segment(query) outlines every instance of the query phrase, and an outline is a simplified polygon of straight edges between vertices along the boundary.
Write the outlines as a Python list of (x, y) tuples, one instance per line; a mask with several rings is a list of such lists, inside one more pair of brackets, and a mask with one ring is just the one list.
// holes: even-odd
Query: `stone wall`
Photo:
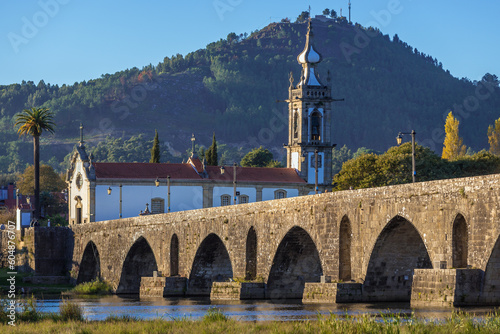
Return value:
[(8, 243), (8, 234), (6, 230), (0, 230), (0, 268), (3, 268), (8, 267), (8, 247), (7, 249)]
[[(206, 279), (202, 287), (210, 287), (214, 281), (245, 277), (247, 268), (255, 266), (255, 276), (267, 283), (272, 278), (277, 278), (275, 288), (268, 289), (267, 296), (281, 298), (280, 285), (295, 284), (297, 289), (304, 289), (305, 283), (319, 282), (320, 275), (331, 276), (333, 281), (349, 279), (364, 284), (364, 291), (372, 301), (389, 300), (410, 300), (413, 270), (435, 267), (451, 268), (456, 247), (453, 243), (455, 221), (464, 218), (467, 229), (466, 247), (459, 248), (466, 253), (467, 266), (483, 270), (491, 282), (497, 277), (500, 263), (500, 245), (497, 241), (500, 233), (500, 175), (483, 176), (322, 194), (263, 202), (154, 215), (85, 224), (72, 227), (75, 237), (73, 260), (73, 278), (78, 277), (79, 271), (96, 270), (82, 267), (84, 251), (91, 241), (100, 257), (99, 268), (100, 276), (110, 282), (115, 290), (127, 282), (123, 279), (123, 269), (128, 268), (130, 259), (142, 255), (136, 252), (139, 248), (154, 260), (157, 270), (168, 276), (171, 272), (170, 263), (179, 263), (172, 272), (186, 278), (195, 277)], [(256, 254), (256, 264), (248, 267), (246, 249), (253, 249)], [(256, 247), (247, 247), (248, 234), (252, 229), (256, 232)], [(170, 253), (171, 241), (178, 239), (175, 256)], [(341, 256), (343, 260), (341, 279), (339, 260)], [(217, 248), (205, 247), (207, 240)], [(485, 283), (496, 290), (497, 283)], [(203, 271), (212, 272), (203, 277)], [(142, 247), (135, 247), (136, 243), (141, 243)], [(171, 262), (172, 256), (179, 260)]]
[(72, 267), (71, 262), (74, 248), (73, 237), (73, 233), (71, 229), (64, 227), (34, 227), (25, 229), (24, 241), (29, 257), (29, 265), (35, 272), (37, 276), (68, 276)]

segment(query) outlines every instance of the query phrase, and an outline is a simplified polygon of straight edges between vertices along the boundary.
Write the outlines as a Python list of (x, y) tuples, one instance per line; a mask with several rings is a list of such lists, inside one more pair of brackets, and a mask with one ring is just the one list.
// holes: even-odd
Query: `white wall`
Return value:
[(262, 192), (262, 199), (263, 201), (270, 200), (274, 200), (275, 198), (275, 191), (279, 189), (285, 190), (287, 193), (286, 197), (288, 198), (293, 197), (297, 197), (299, 193), (298, 189), (292, 188), (264, 188)]
[[(315, 176), (314, 153), (309, 153), (308, 156), (308, 181), (306, 181), (310, 184), (315, 184)], [(320, 152), (319, 154), (318, 152), (318, 160), (321, 159), (321, 168), (318, 168), (318, 183), (321, 184), (324, 182), (324, 161), (325, 163), (324, 153)], [(311, 165), (311, 159), (313, 159), (313, 163)]]
[[(122, 185), (122, 218), (133, 217), (138, 216), (141, 210), (144, 211), (148, 202), (151, 211), (151, 199), (159, 197), (165, 199), (165, 212), (167, 212), (168, 201), (167, 186), (163, 186), (157, 187), (153, 185), (148, 186)], [(171, 205), (171, 212), (198, 209), (203, 207), (202, 195), (203, 193), (202, 186), (171, 186), (171, 193), (170, 197)], [(119, 218), (119, 197), (120, 191), (119, 186), (111, 186), (112, 191), (110, 196), (107, 192), (109, 185), (98, 185), (96, 188), (96, 221), (115, 219)]]
[[(214, 187), (213, 192), (213, 207), (217, 207), (221, 206), (221, 196), (225, 194), (230, 195), (231, 199), (231, 204), (233, 204), (234, 188), (232, 187)], [(240, 196), (245, 195), (249, 196), (249, 203), (256, 202), (256, 189), (252, 187), (238, 187), (237, 185), (236, 190), (240, 192)]]
[(299, 152), (292, 152), (291, 157), (291, 168), (299, 169)]

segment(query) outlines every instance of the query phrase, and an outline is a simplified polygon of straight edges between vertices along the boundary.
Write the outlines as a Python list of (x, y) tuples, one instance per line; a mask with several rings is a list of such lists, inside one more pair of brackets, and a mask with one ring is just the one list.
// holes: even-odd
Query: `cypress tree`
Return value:
[(159, 143), (158, 134), (157, 130), (155, 128), (155, 135), (153, 143), (153, 146), (151, 150), (151, 156), (150, 163), (160, 163), (160, 147)]
[(215, 133), (213, 133), (213, 138), (212, 145), (206, 150), (205, 155), (207, 165), (212, 166), (217, 166), (218, 164), (217, 144), (216, 142)]
[(442, 153), (442, 158), (450, 160), (455, 159), (461, 156), (464, 156), (466, 152), (466, 147), (463, 143), (463, 139), (459, 135), (459, 121), (453, 117), (451, 110), (447, 117), (445, 125), (445, 129), (446, 137), (445, 135), (444, 145)]

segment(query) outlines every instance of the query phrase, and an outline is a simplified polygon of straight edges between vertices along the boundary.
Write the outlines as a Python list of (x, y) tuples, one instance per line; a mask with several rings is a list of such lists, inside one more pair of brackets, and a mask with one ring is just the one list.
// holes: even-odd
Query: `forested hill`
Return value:
[[(13, 115), (23, 109), (33, 106), (50, 108), (56, 115), (57, 130), (54, 136), (43, 135), (42, 161), (52, 157), (51, 165), (62, 161), (77, 141), (80, 121), (84, 123), (87, 147), (92, 147), (108, 135), (126, 139), (143, 132), (147, 141), (152, 139), (157, 128), (162, 142), (168, 142), (172, 152), (183, 152), (191, 146), (190, 138), (192, 133), (196, 134), (198, 144), (209, 145), (213, 131), (220, 142), (248, 149), (261, 145), (283, 155), (282, 145), (287, 139), (287, 126), (280, 115), (287, 113), (287, 104), (275, 102), (288, 98), (288, 74), (293, 71), (296, 83), (302, 70), (296, 59), (304, 46), (307, 26), (302, 24), (284, 22), (272, 24), (248, 36), (231, 33), (227, 38), (210, 44), (205, 48), (183, 56), (166, 57), (162, 63), (105, 75), (98, 79), (62, 86), (29, 82), (0, 87), (0, 172), (24, 170), (24, 163), (32, 161), (30, 142), (26, 139), (20, 140), (13, 128)], [(423, 54), (397, 38), (384, 35), (380, 31), (333, 21), (325, 23), (313, 20), (315, 47), (324, 57), (317, 70), (325, 84), (328, 69), (331, 74), (333, 95), (346, 101), (335, 103), (333, 119), (334, 142), (355, 149), (362, 146), (382, 151), (394, 145), (397, 132), (415, 130), (420, 143), (440, 152), (444, 135), (444, 119), (449, 110), (464, 110), (455, 113), (460, 122), (460, 132), (465, 144), (476, 150), (487, 148), (487, 127), (500, 116), (500, 95), (496, 76), (486, 75), (487, 85), (455, 78), (443, 69), (443, 65), (431, 56)], [(129, 161), (139, 160), (131, 155)]]

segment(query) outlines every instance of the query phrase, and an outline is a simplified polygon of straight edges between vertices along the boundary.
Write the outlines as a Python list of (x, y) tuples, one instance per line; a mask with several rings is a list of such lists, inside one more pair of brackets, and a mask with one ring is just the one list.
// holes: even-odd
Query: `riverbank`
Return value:
[(148, 321), (134, 319), (133, 317), (109, 317), (103, 321), (65, 321), (56, 316), (33, 322), (18, 322), (15, 327), (5, 324), (1, 326), (1, 332), (18, 333), (182, 333), (235, 333), (239, 334), (252, 333), (500, 333), (500, 314), (489, 315), (479, 320), (471, 315), (455, 313), (449, 319), (437, 321), (419, 319), (412, 317), (402, 317), (394, 315), (383, 317), (368, 316), (364, 315), (355, 317), (334, 315), (326, 316), (319, 316), (316, 321), (260, 322), (245, 322), (231, 319), (217, 310), (211, 310), (200, 320), (194, 321), (186, 318), (176, 319), (159, 319)]

